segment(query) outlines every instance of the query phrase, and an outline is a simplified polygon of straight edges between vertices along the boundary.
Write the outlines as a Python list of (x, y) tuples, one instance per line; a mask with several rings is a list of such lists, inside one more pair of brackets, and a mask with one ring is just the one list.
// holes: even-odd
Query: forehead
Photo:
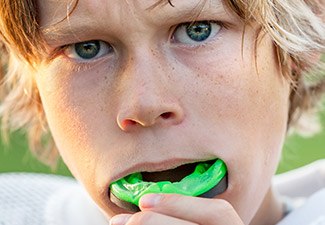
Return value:
[[(80, 1), (72, 0), (38, 0), (38, 5), (40, 12), (41, 27), (45, 28), (57, 23), (68, 17), (70, 19), (78, 18), (79, 20), (96, 19), (101, 20), (106, 19), (110, 20), (115, 19), (131, 18), (131, 15), (135, 19), (143, 18), (144, 19), (151, 19), (155, 18), (160, 21), (165, 13), (172, 11), (177, 12), (181, 10), (183, 14), (187, 12), (193, 14), (195, 10), (202, 11), (205, 7), (222, 8), (221, 0), (173, 0), (172, 5), (166, 0), (78, 0)], [(70, 14), (71, 10), (74, 12)]]

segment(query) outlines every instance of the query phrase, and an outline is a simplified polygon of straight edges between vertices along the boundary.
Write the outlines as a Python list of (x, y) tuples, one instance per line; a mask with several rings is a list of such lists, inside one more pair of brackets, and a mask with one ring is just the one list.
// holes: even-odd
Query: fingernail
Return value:
[(121, 214), (123, 215), (117, 215), (113, 217), (110, 219), (110, 223), (108, 224), (113, 225), (125, 225), (129, 219), (130, 219), (131, 215)]
[(140, 204), (142, 208), (151, 208), (157, 205), (161, 199), (163, 197), (159, 194), (146, 194), (148, 195), (144, 195), (140, 200)]

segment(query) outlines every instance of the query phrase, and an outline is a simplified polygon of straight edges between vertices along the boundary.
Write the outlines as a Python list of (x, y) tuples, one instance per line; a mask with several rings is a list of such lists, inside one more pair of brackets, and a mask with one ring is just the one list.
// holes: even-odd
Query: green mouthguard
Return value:
[(189, 175), (185, 177), (179, 182), (162, 181), (156, 182), (149, 182), (143, 181), (141, 173), (135, 173), (127, 176), (111, 184), (110, 189), (112, 194), (116, 196), (119, 199), (127, 202), (132, 203), (138, 206), (139, 204), (139, 200), (143, 195), (151, 193), (172, 193), (185, 195), (190, 196), (198, 196), (208, 191), (217, 185), (222, 179), (226, 175), (227, 169), (225, 164), (222, 160), (218, 159), (212, 164), (205, 162), (199, 163), (196, 166), (194, 172)]

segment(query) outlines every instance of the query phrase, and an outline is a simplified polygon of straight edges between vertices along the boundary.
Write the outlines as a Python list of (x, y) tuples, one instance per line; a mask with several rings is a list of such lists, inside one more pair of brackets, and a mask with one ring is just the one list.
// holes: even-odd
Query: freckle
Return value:
[(152, 49), (150, 49), (151, 52), (154, 57), (156, 54), (154, 50)]

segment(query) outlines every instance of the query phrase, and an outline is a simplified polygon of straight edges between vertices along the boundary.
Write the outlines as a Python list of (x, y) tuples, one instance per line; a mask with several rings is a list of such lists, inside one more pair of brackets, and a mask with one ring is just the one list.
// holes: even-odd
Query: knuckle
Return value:
[(233, 206), (227, 201), (222, 199), (219, 199), (219, 204), (223, 209), (228, 211), (229, 210), (233, 210)]
[(222, 214), (224, 216), (226, 216), (232, 214), (234, 210), (233, 206), (227, 201), (222, 199), (214, 199), (212, 200), (211, 200), (207, 208), (207, 213), (215, 217)]
[(235, 214), (235, 211), (233, 207), (228, 201), (221, 199), (211, 199), (207, 205), (206, 206), (205, 213), (205, 217), (203, 220), (203, 224), (208, 225), (217, 224), (215, 223), (219, 224), (219, 222), (223, 224), (231, 224)]

